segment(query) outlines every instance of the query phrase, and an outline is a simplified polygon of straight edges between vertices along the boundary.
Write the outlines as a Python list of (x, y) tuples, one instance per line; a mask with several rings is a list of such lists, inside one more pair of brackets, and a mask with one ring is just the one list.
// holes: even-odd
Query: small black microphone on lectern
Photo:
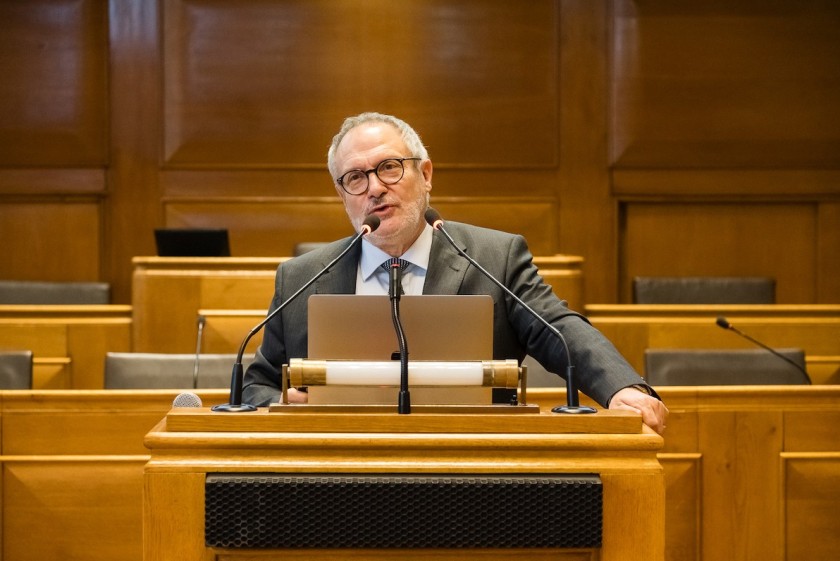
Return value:
[(359, 232), (342, 252), (280, 305), (269, 314), (249, 332), (242, 342), (232, 371), (230, 397), (229, 403), (218, 405), (210, 408), (214, 411), (227, 412), (246, 412), (258, 410), (255, 406), (242, 403), (244, 376), (244, 370), (242, 362), (246, 347), (251, 338), (263, 328), (268, 322), (293, 301), (312, 284), (338, 262), (366, 235), (374, 231), (379, 227), (380, 219), (374, 215), (367, 215)]
[(529, 313), (559, 339), (563, 346), (567, 364), (566, 371), (567, 405), (553, 407), (551, 412), (573, 414), (586, 414), (597, 412), (594, 408), (580, 405), (578, 393), (569, 349), (565, 338), (562, 333), (542, 317), (534, 310), (518, 297), (508, 288), (487, 271), (463, 250), (457, 244), (444, 227), (444, 223), (439, 213), (429, 206), (425, 212), (424, 216), (428, 224), (442, 233), (455, 250), (466, 259), (484, 275), (500, 288), (518, 304)]
[(790, 364), (805, 375), (806, 379), (810, 381), (810, 378), (806, 371), (798, 364), (786, 356), (773, 349), (767, 345), (753, 338), (731, 325), (731, 324), (724, 316), (719, 316), (716, 320), (716, 324), (721, 328), (732, 331), (751, 342), (768, 351), (774, 355)]

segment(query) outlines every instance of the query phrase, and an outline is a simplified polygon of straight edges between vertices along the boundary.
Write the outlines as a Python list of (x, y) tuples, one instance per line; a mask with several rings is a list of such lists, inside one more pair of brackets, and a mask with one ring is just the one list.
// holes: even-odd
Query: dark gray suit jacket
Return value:
[[(524, 238), (520, 236), (448, 221), (446, 229), (466, 253), (562, 333), (568, 344), (579, 389), (605, 407), (619, 389), (644, 382), (610, 342), (581, 315), (569, 309), (540, 277)], [(435, 231), (423, 294), (490, 294), (494, 301), (494, 359), (522, 359), (528, 353), (551, 372), (564, 374), (566, 362), (563, 346), (549, 330), (508, 296), (457, 252), (439, 231)], [(243, 401), (260, 407), (279, 400), (280, 389), (280, 367), (292, 358), (307, 358), (307, 298), (314, 293), (353, 294), (361, 248), (359, 244), (327, 273), (300, 295), (266, 325), (263, 342), (245, 375)], [(347, 247), (352, 237), (327, 245), (282, 264), (277, 270), (275, 290), (269, 313), (292, 295)], [(348, 327), (348, 337), (352, 337), (352, 329)]]

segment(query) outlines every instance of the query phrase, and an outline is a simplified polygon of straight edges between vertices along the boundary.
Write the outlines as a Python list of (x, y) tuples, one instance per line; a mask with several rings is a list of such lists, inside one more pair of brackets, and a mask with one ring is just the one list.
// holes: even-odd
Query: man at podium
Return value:
[[(346, 119), (328, 150), (328, 169), (354, 229), (359, 233), (367, 217), (377, 216), (380, 225), (295, 300), (286, 301), (348, 247), (353, 238), (341, 239), (288, 261), (278, 267), (270, 312), (286, 302), (285, 308), (266, 324), (262, 345), (245, 373), (243, 401), (261, 407), (280, 400), (279, 369), (292, 358), (307, 357), (307, 297), (315, 293), (356, 294), (389, 294), (389, 271), (381, 265), (392, 258), (400, 258), (404, 294), (489, 294), (495, 302), (493, 345), (493, 359), (524, 358), (528, 353), (550, 372), (563, 373), (568, 359), (561, 341), (453, 248), (445, 236), (429, 224), (424, 216), (429, 204), (433, 166), (424, 144), (411, 126), (396, 117), (375, 113), (365, 113)], [(662, 434), (668, 410), (658, 397), (609, 341), (579, 314), (569, 309), (541, 279), (523, 236), (452, 222), (446, 224), (446, 230), (471, 258), (565, 336), (580, 389), (604, 407), (639, 411), (645, 424)], [(288, 393), (291, 402), (305, 402), (307, 393), (291, 388)], [(337, 318), (348, 323), (348, 337), (354, 336), (350, 318)]]

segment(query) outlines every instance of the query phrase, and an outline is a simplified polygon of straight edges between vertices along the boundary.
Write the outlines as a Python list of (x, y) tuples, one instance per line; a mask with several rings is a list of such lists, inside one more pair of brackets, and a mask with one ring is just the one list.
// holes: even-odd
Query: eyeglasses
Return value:
[(406, 158), (389, 158), (378, 163), (374, 168), (367, 170), (356, 169), (348, 171), (336, 179), (336, 183), (346, 192), (351, 195), (362, 195), (368, 191), (369, 187), (369, 174), (374, 173), (382, 184), (393, 185), (400, 181), (404, 175), (404, 161), (420, 161), (422, 158), (414, 157), (408, 157)]

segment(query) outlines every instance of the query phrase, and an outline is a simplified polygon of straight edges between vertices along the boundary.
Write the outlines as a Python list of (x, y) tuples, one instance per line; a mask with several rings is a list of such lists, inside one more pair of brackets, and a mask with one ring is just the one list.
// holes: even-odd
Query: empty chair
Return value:
[(635, 277), (633, 281), (633, 302), (637, 304), (775, 304), (775, 279), (768, 277)]
[(739, 385), (810, 384), (810, 379), (805, 371), (805, 352), (800, 349), (777, 349), (783, 358), (763, 349), (731, 350), (709, 349), (646, 349), (645, 354), (646, 381), (653, 386), (662, 385)]
[(183, 354), (116, 352), (108, 352), (105, 358), (105, 389), (177, 389), (200, 388), (230, 388), (232, 369), (236, 359), (236, 354), (201, 354), (196, 378), (196, 354)]
[(97, 305), (110, 303), (110, 284), (100, 282), (57, 282), (0, 280), (0, 304), (27, 305)]
[(0, 351), (0, 389), (31, 389), (32, 383), (33, 357), (32, 351), (27, 350), (25, 351)]

